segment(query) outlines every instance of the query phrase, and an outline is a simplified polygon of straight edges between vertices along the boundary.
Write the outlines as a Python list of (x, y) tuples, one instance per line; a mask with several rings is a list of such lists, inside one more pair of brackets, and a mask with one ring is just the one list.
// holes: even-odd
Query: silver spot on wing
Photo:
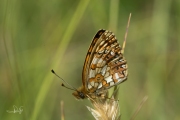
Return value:
[(95, 88), (99, 86), (98, 85), (100, 84), (96, 83), (94, 85)]
[(105, 78), (109, 76), (110, 75), (109, 72), (105, 72), (107, 73), (104, 75)]
[(102, 87), (102, 83), (100, 82), (98, 86), (98, 90), (99, 89)]
[(103, 61), (103, 59), (101, 57), (98, 61), (98, 63), (104, 62)]
[(107, 65), (106, 65), (102, 68), (101, 72), (104, 77), (104, 75), (105, 74), (107, 67)]
[(112, 81), (113, 81), (112, 76), (113, 75), (106, 77), (105, 79), (107, 82), (108, 83)]
[(93, 57), (92, 64), (96, 64), (98, 59), (98, 58), (95, 57), (94, 59)]
[(89, 83), (88, 85), (88, 89), (91, 89), (92, 87)]
[(89, 76), (89, 78), (91, 78), (95, 77), (95, 70), (90, 69)]
[(116, 73), (114, 74), (116, 79), (120, 78), (119, 77), (118, 73)]
[(110, 86), (113, 86), (114, 84), (113, 80), (111, 83), (110, 81)]
[(92, 86), (94, 86), (94, 81), (91, 81), (90, 84)]

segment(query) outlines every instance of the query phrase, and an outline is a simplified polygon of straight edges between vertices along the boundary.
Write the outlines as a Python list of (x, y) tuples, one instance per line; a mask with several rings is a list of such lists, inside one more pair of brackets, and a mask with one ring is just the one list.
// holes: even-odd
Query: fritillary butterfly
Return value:
[(87, 53), (86, 58), (84, 64), (82, 75), (82, 81), (83, 85), (72, 94), (78, 99), (91, 98), (93, 98), (92, 99), (105, 96), (106, 92), (107, 94), (107, 89), (108, 89), (125, 81), (127, 78), (128, 73), (127, 68), (127, 62), (124, 57), (122, 51), (122, 49), (117, 40), (115, 36), (111, 31), (105, 30), (104, 31), (103, 29), (98, 31), (93, 39), (93, 40)]

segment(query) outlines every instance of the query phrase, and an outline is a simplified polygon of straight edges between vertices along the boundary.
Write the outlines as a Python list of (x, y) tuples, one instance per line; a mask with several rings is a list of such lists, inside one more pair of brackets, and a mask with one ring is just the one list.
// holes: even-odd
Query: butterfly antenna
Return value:
[(61, 86), (65, 87), (66, 88), (74, 91), (75, 90), (76, 92), (76, 89), (73, 89), (66, 86), (62, 83)]
[(129, 26), (131, 17), (131, 13), (130, 13), (127, 25), (126, 30), (125, 37), (124, 35), (124, 40), (121, 52), (123, 53), (121, 54), (124, 54), (124, 50), (125, 48), (126, 42), (128, 31)]
[(52, 68), (51, 72), (57, 76), (59, 78), (65, 83), (69, 86), (72, 88), (70, 88), (66, 86), (62, 83), (62, 86), (68, 89), (76, 91), (78, 90), (72, 86), (67, 82), (55, 73), (55, 72)]

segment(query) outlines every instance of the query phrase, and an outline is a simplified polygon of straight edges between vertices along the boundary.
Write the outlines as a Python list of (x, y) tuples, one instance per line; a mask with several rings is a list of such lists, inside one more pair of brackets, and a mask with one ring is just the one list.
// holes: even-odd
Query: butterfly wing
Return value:
[(87, 86), (87, 82), (89, 77), (88, 76), (90, 64), (93, 58), (92, 57), (94, 56), (95, 52), (94, 53), (95, 49), (96, 47), (97, 49), (97, 43), (96, 45), (97, 41), (100, 41), (100, 39), (99, 39), (101, 35), (106, 31), (104, 30), (99, 30), (96, 35), (95, 35), (91, 44), (87, 53), (84, 64), (82, 75), (82, 80), (83, 86)]
[(123, 56), (123, 54), (121, 52), (121, 48), (115, 36), (112, 32), (105, 30), (99, 30), (95, 36), (91, 44), (86, 57), (83, 70), (83, 84), (88, 91), (93, 92), (103, 89), (107, 89), (124, 81), (127, 79), (127, 63)]

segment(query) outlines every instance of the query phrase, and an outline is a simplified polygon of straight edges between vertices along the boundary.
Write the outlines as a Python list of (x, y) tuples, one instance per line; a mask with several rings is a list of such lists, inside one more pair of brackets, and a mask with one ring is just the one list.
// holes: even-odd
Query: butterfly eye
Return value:
[(84, 94), (81, 92), (79, 92), (79, 96), (83, 99), (85, 98)]

